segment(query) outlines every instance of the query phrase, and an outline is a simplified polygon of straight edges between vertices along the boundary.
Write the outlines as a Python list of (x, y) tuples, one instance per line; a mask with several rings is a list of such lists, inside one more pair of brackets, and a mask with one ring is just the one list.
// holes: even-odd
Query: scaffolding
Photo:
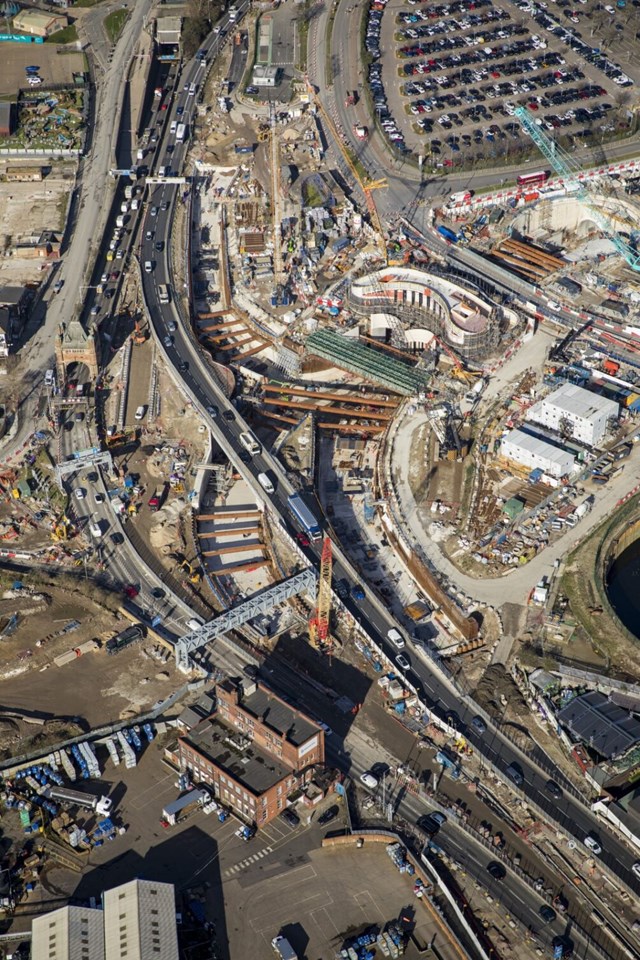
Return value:
[(376, 350), (363, 344), (357, 339), (344, 336), (334, 331), (324, 329), (313, 332), (307, 339), (306, 348), (309, 353), (327, 360), (337, 367), (355, 374), (365, 380), (378, 384), (395, 393), (405, 396), (413, 396), (427, 390), (429, 377), (426, 371), (410, 367), (401, 361), (383, 355)]

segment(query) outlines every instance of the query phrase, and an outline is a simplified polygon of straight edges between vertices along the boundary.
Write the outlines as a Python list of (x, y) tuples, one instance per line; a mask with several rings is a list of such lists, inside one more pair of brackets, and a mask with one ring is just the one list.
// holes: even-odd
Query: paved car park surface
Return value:
[[(421, 3), (408, 0), (391, 0), (386, 7), (374, 0), (369, 11), (369, 23), (379, 23), (379, 40), (368, 33), (368, 50), (376, 58), (369, 72), (374, 109), (385, 112), (384, 124), (394, 123), (391, 144), (431, 156), (434, 165), (449, 166), (499, 160), (536, 157), (531, 144), (513, 117), (516, 106), (528, 107), (542, 128), (571, 148), (600, 142), (625, 130), (629, 122), (626, 106), (631, 97), (633, 78), (627, 74), (630, 58), (618, 43), (620, 57), (595, 45), (597, 41), (575, 29), (574, 20), (595, 26), (603, 8), (592, 0), (576, 12), (583, 0), (535, 3), (530, 0), (492, 4), (485, 0), (456, 0), (450, 3)], [(633, 21), (640, 20), (640, 0), (630, 0), (637, 4), (624, 30), (627, 40)], [(625, 7), (603, 15), (612, 20), (627, 9), (624, 1)]]
[[(277, 874), (264, 873), (258, 863), (242, 882), (225, 884), (224, 899), (230, 955), (266, 960), (274, 955), (270, 940), (282, 931), (299, 956), (312, 958), (333, 956), (342, 946), (345, 939), (368, 926), (374, 925), (381, 929), (387, 921), (405, 916), (414, 921), (416, 941), (426, 946), (434, 937), (442, 960), (458, 960), (461, 955), (448, 943), (441, 924), (430, 907), (414, 898), (411, 877), (398, 872), (385, 852), (385, 844), (365, 844), (362, 850), (353, 845), (324, 849), (314, 848), (306, 855), (292, 857), (281, 866)], [(208, 901), (213, 910), (222, 906), (219, 892), (212, 888)], [(409, 959), (420, 955), (411, 943), (405, 955)]]

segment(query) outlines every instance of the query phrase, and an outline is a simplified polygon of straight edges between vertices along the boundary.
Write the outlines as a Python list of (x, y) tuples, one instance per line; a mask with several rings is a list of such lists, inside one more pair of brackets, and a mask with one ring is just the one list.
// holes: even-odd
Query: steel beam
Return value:
[(318, 573), (312, 567), (307, 569), (248, 598), (204, 625), (180, 638), (175, 647), (177, 668), (186, 673), (189, 669), (189, 655), (212, 640), (242, 626), (250, 620), (262, 614), (267, 614), (276, 606), (301, 593), (309, 592), (315, 595)]

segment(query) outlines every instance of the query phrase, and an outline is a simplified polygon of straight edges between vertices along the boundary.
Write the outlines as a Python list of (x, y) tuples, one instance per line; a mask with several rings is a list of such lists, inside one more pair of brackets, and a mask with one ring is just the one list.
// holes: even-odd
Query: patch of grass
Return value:
[(61, 30), (56, 32), (48, 37), (45, 41), (46, 43), (55, 44), (66, 44), (74, 42), (78, 40), (78, 35), (76, 27), (74, 24), (70, 24), (70, 25)]
[(333, 85), (334, 76), (333, 75), (333, 59), (331, 51), (333, 27), (337, 10), (337, 3), (333, 3), (327, 26), (325, 46), (326, 52), (325, 73), (325, 77), (327, 85)]
[(129, 16), (128, 10), (121, 8), (113, 11), (104, 18), (103, 25), (106, 33), (111, 43), (115, 44), (119, 37)]
[(309, 0), (305, 0), (301, 10), (297, 15), (296, 26), (298, 33), (298, 54), (296, 68), (303, 72), (307, 69), (307, 51), (309, 27), (311, 15), (311, 5)]

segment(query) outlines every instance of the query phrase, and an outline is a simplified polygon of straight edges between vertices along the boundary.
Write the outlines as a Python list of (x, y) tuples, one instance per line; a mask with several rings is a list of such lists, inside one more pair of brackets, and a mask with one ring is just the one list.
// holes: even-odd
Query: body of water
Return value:
[(631, 633), (640, 638), (640, 538), (623, 551), (611, 567), (609, 573), (607, 587), (607, 592), (609, 599), (619, 618)]

